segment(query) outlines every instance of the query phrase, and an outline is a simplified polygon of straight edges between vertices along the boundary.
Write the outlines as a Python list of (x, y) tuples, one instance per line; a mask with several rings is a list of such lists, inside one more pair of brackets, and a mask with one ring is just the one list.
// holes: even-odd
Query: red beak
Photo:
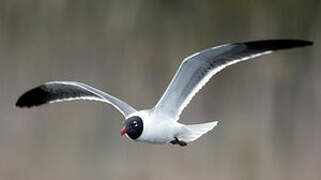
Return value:
[(123, 128), (120, 133), (120, 137), (127, 133), (128, 129), (124, 128)]

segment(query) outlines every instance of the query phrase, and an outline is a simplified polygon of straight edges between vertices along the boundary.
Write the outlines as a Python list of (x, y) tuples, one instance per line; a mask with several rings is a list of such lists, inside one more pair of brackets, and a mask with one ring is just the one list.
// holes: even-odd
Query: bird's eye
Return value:
[(137, 121), (133, 121), (132, 124), (132, 126), (137, 127), (138, 126)]

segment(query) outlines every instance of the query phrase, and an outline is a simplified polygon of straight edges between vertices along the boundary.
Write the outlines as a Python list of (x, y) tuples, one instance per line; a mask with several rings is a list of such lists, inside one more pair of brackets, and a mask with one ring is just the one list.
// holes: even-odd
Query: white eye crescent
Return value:
[(137, 121), (133, 121), (132, 124), (134, 127), (137, 127), (138, 125)]

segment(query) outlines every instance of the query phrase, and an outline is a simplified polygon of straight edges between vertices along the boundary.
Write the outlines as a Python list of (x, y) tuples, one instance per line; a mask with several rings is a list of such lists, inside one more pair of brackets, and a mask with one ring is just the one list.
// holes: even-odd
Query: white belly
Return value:
[(136, 140), (139, 141), (158, 144), (164, 143), (167, 143), (173, 140), (179, 134), (180, 130), (180, 124), (179, 124), (175, 122), (160, 122), (156, 124), (148, 124), (146, 128), (144, 128), (142, 135)]

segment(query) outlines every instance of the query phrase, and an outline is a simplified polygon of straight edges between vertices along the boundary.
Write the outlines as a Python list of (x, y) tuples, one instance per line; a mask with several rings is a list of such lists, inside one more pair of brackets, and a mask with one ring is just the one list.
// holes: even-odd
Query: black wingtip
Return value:
[(24, 95), (23, 95), (19, 97), (15, 105), (16, 105), (16, 107), (22, 108), (26, 106)]
[(21, 96), (21, 98), (20, 96), (16, 103), (16, 107), (22, 108), (27, 107), (29, 108), (33, 105), (28, 104), (27, 102), (26, 104), (25, 98)]
[(16, 103), (16, 105), (15, 103), (16, 107), (18, 107), (22, 108), (23, 106), (22, 102), (21, 102), (20, 98), (19, 98)]
[(276, 50), (287, 49), (298, 47), (310, 46), (314, 45), (312, 41), (293, 39), (274, 39), (272, 40), (254, 41), (243, 43), (247, 46), (252, 49), (272, 50)]
[(24, 108), (25, 107), (29, 108), (33, 106), (38, 106), (42, 104), (46, 103), (46, 98), (48, 94), (48, 92), (44, 91), (41, 87), (37, 87), (35, 88), (30, 90), (26, 92), (21, 96), (18, 99), (16, 103), (16, 107)]

